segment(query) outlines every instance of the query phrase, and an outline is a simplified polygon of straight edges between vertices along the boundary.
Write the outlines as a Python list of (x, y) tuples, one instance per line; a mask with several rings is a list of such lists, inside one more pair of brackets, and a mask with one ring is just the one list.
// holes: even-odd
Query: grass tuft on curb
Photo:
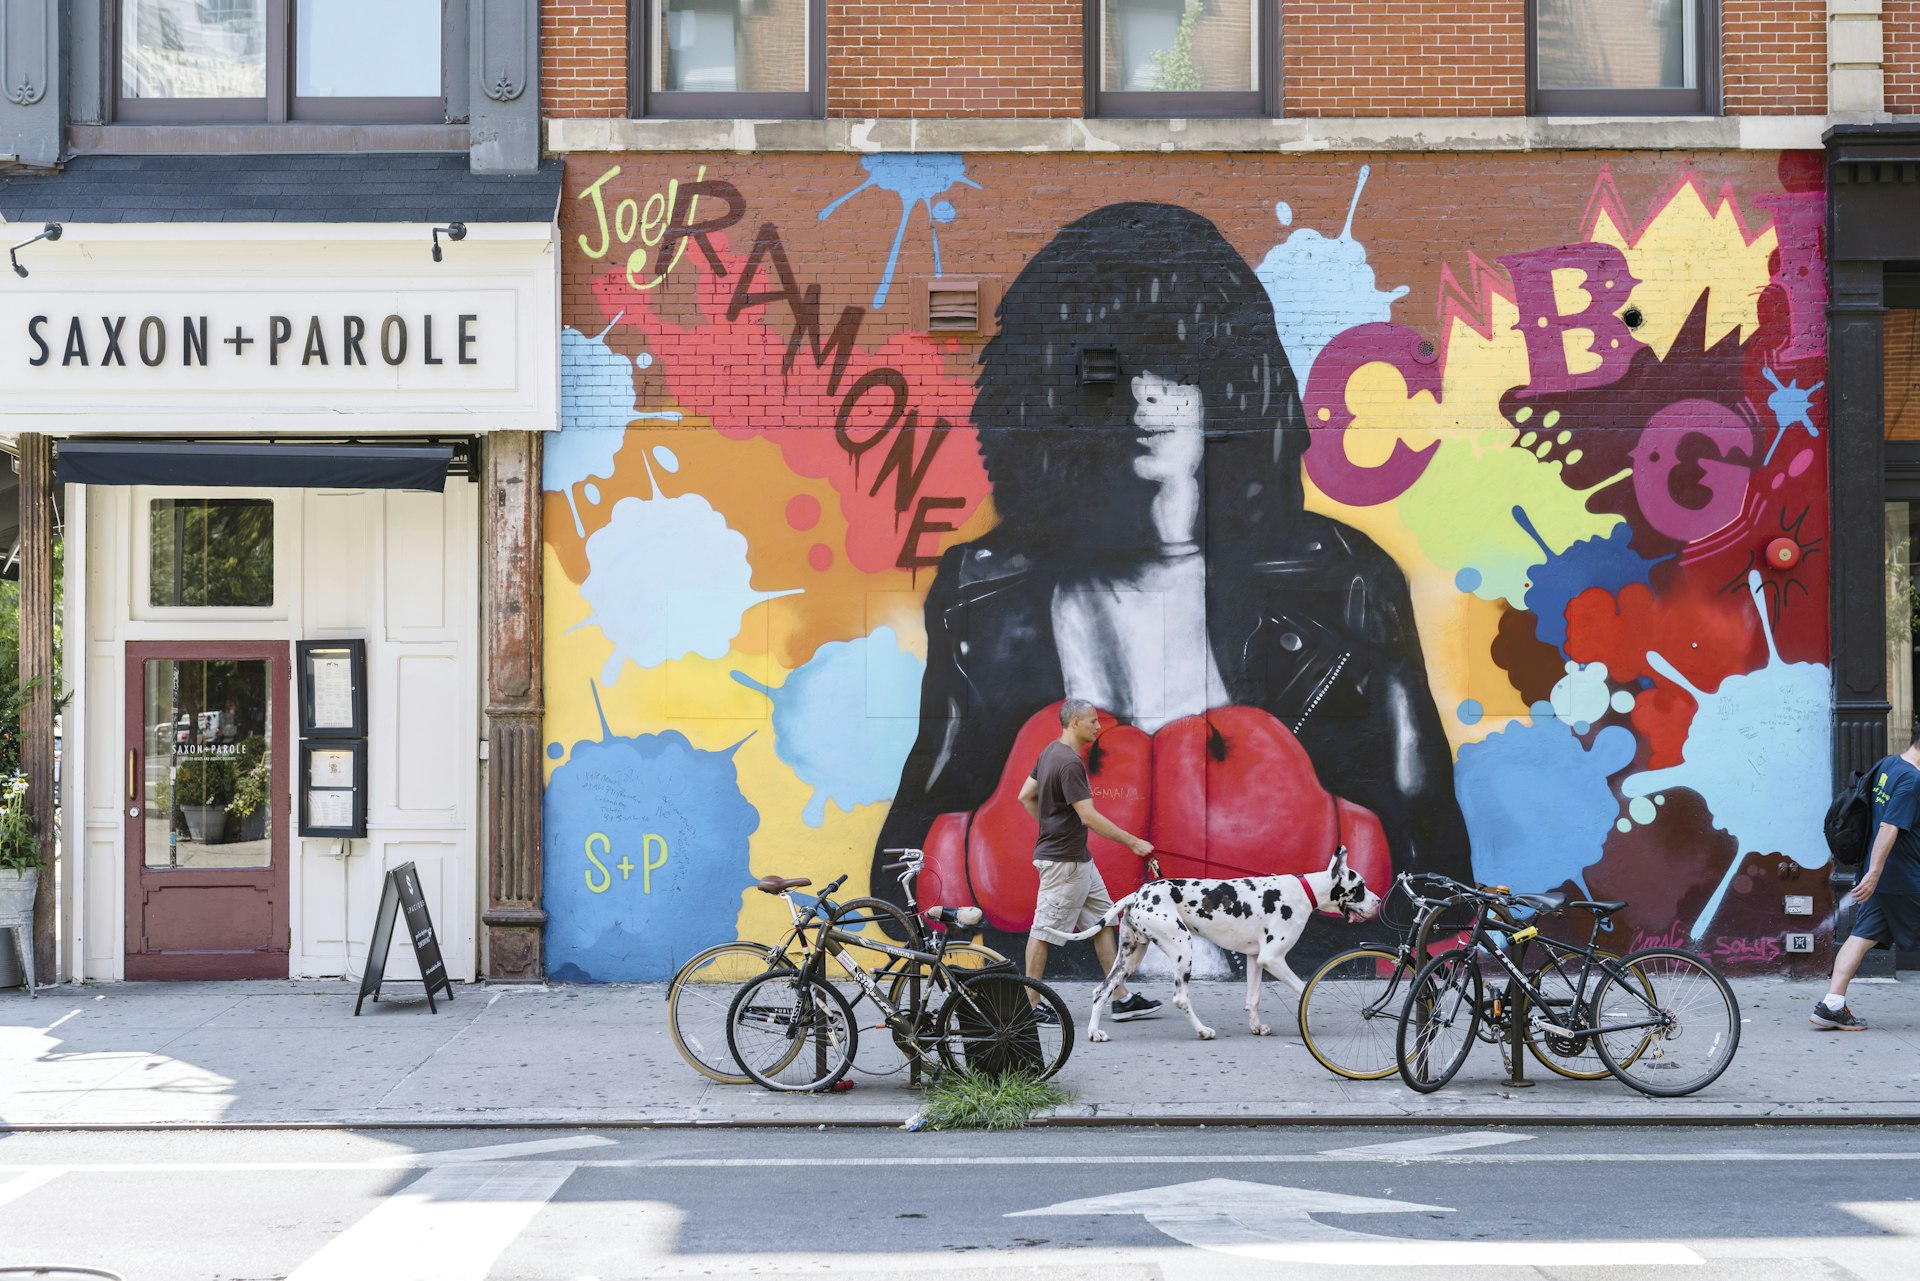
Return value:
[(1039, 1080), (1022, 1070), (993, 1076), (968, 1069), (944, 1074), (930, 1087), (922, 1112), (930, 1130), (980, 1129), (1005, 1130), (1023, 1127), (1035, 1113), (1064, 1105), (1074, 1096), (1051, 1082)]

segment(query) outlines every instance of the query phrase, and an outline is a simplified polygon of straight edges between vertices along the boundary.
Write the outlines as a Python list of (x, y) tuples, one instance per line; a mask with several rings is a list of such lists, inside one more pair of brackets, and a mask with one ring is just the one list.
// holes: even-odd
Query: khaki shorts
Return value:
[(1100, 874), (1092, 862), (1034, 860), (1041, 876), (1031, 936), (1051, 944), (1067, 943), (1066, 935), (1086, 930), (1096, 925), (1113, 905)]

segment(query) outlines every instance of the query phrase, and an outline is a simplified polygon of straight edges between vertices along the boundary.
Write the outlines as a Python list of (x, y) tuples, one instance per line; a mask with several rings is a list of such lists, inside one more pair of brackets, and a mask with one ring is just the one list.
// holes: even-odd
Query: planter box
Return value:
[(201, 844), (221, 843), (225, 838), (228, 820), (228, 815), (224, 806), (190, 805), (180, 806), (185, 816), (190, 838)]
[[(0, 920), (25, 918), (30, 920), (37, 890), (38, 870), (33, 868), (22, 872), (9, 869), (0, 869)], [(0, 926), (0, 988), (23, 986), (25, 975), (20, 963), (18, 946), (14, 930)], [(30, 926), (20, 926), (19, 939), (31, 947)]]

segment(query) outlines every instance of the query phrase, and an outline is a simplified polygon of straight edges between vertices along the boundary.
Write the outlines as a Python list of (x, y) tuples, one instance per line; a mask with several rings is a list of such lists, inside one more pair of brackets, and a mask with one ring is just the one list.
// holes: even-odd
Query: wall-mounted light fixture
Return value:
[(448, 225), (433, 228), (433, 241), (432, 256), (434, 261), (439, 262), (443, 256), (439, 239), (442, 233), (446, 234), (449, 240), (457, 242), (463, 240), (467, 234), (465, 223), (456, 221)]
[(29, 275), (27, 267), (21, 264), (17, 257), (18, 251), (42, 240), (59, 240), (63, 233), (62, 225), (55, 222), (47, 222), (39, 234), (10, 248), (9, 255), (14, 273), (23, 278)]

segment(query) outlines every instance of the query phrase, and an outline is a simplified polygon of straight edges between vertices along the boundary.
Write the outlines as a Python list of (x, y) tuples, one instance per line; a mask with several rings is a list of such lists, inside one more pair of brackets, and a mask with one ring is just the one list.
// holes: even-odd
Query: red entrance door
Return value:
[(126, 978), (284, 978), (289, 974), (289, 858), (286, 814), (288, 647), (283, 643), (129, 643), (127, 647), (126, 908)]

